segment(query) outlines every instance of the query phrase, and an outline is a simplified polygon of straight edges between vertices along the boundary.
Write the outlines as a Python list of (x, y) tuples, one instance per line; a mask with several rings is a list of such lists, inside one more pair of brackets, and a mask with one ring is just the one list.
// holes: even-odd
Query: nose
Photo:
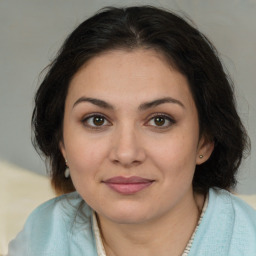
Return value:
[(130, 167), (138, 165), (144, 162), (146, 155), (145, 149), (139, 134), (136, 131), (134, 127), (130, 127), (126, 126), (115, 131), (112, 142), (110, 143), (112, 144), (110, 152), (110, 159), (113, 163), (123, 165), (121, 166), (127, 167), (125, 168)]

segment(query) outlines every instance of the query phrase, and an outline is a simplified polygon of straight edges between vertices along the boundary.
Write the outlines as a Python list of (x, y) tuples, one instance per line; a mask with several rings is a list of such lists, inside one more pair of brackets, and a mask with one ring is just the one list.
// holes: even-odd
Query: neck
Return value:
[(101, 230), (103, 243), (107, 256), (130, 256), (132, 251), (132, 255), (148, 256), (159, 255), (163, 256), (178, 255), (182, 254), (195, 229), (198, 222), (203, 204), (203, 196), (191, 194), (191, 196), (187, 196), (175, 207), (165, 214), (155, 219), (145, 222), (133, 224), (124, 224), (116, 223), (102, 216), (98, 216), (99, 223)]

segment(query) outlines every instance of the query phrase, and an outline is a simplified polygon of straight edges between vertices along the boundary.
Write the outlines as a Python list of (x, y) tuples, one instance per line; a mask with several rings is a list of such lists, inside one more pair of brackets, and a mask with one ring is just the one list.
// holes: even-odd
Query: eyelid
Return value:
[[(105, 128), (104, 127), (112, 125), (112, 123), (109, 119), (109, 118), (104, 115), (104, 114), (96, 112), (95, 112), (84, 116), (83, 117), (81, 121), (85, 127), (92, 129), (96, 129), (96, 130), (101, 129)], [(96, 116), (102, 117), (108, 122), (107, 126), (106, 124), (101, 126), (93, 126), (86, 124), (86, 121), (91, 118), (96, 117), (98, 117)]]
[[(87, 128), (98, 130), (106, 128), (108, 126), (114, 125), (113, 124), (107, 116), (103, 114), (98, 112), (94, 112), (83, 116), (83, 117), (81, 120), (82, 124)], [(167, 129), (171, 127), (172, 125), (176, 123), (176, 120), (169, 114), (168, 114), (161, 112), (156, 112), (158, 113), (154, 113), (148, 116), (145, 121), (145, 125), (148, 126), (159, 129)], [(87, 120), (94, 117), (98, 117), (97, 116), (104, 118), (104, 122), (105, 121), (108, 123), (98, 126), (96, 125), (94, 126), (87, 123)], [(150, 125), (149, 123), (153, 118), (157, 118), (155, 117), (161, 117), (168, 121), (169, 123), (168, 125), (160, 126), (154, 125)]]
[(167, 126), (157, 126), (147, 125), (153, 127), (157, 127), (159, 129), (166, 129), (170, 127), (171, 126), (176, 123), (176, 121), (171, 115), (161, 112), (157, 113), (155, 113), (150, 115), (146, 120), (147, 120), (146, 122), (146, 126), (153, 118), (157, 117), (161, 117), (167, 119), (171, 124)]

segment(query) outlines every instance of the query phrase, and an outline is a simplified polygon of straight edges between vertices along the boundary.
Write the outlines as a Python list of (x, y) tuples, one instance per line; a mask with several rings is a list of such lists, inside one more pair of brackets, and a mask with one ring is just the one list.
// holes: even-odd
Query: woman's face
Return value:
[[(155, 219), (171, 212), (189, 203), (193, 197), (192, 182), (196, 164), (200, 164), (207, 160), (212, 151), (213, 145), (205, 140), (203, 136), (199, 139), (199, 127), (197, 110), (188, 85), (187, 79), (180, 73), (168, 65), (162, 56), (153, 50), (137, 50), (129, 51), (115, 50), (101, 55), (92, 59), (77, 72), (71, 82), (66, 99), (63, 132), (63, 140), (60, 144), (61, 151), (69, 166), (73, 183), (78, 192), (91, 207), (101, 216), (118, 223), (138, 223)], [(198, 155), (205, 155), (201, 159)]]

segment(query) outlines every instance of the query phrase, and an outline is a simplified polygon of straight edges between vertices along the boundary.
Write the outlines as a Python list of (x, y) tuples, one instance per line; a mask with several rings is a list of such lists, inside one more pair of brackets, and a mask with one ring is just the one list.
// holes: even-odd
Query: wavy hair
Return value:
[(149, 6), (138, 6), (140, 7), (118, 8), (111, 7), (103, 9), (82, 23), (69, 35), (53, 62), (49, 65), (49, 69), (38, 90), (35, 97), (35, 105), (32, 118), (32, 124), (34, 132), (34, 144), (37, 150), (46, 157), (49, 162), (52, 185), (58, 193), (67, 193), (75, 190), (72, 180), (64, 178), (65, 163), (59, 148), (59, 144), (62, 139), (64, 109), (66, 96), (71, 79), (81, 67), (85, 63), (92, 58), (104, 52), (115, 49), (131, 50), (140, 48), (153, 49), (160, 52), (168, 61), (172, 65), (187, 78), (197, 109), (199, 117), (200, 134), (206, 135), (208, 139), (214, 141), (215, 147), (210, 159), (203, 164), (196, 167), (193, 183), (194, 190), (205, 192), (211, 187), (217, 187), (230, 190), (236, 183), (236, 174), (244, 153), (249, 144), (249, 139), (237, 113), (232, 83), (223, 68), (216, 50), (207, 38), (185, 19), (169, 11)]

